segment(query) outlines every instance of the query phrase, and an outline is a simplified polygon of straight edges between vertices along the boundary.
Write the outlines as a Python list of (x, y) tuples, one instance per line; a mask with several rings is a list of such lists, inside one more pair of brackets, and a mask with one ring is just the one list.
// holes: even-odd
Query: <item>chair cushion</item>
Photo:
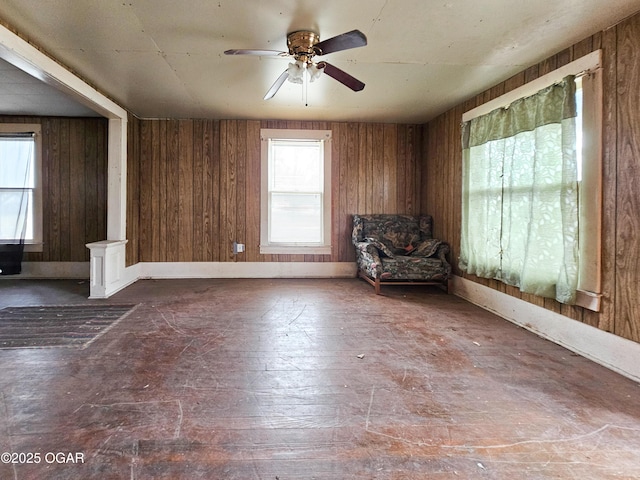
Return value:
[(398, 256), (391, 258), (381, 258), (382, 264), (382, 272), (380, 278), (383, 280), (393, 279), (398, 280), (421, 280), (428, 279), (434, 281), (444, 280), (448, 277), (448, 273), (447, 269), (438, 258), (429, 258), (406, 256)]

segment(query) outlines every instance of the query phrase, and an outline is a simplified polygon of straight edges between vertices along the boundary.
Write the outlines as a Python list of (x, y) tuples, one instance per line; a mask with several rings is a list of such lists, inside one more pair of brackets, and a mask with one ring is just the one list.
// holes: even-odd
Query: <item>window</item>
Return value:
[(0, 243), (17, 243), (24, 238), (25, 251), (42, 251), (42, 211), (41, 170), (40, 159), (41, 155), (40, 136), (41, 128), (39, 124), (0, 124)]
[(600, 51), (597, 51), (463, 115), (463, 200), (460, 266), (466, 272), (518, 286), (522, 291), (598, 310), (601, 294), (600, 278), (601, 198), (601, 92)]
[(262, 129), (261, 134), (262, 154), (261, 235), (260, 253), (269, 254), (286, 253), (291, 254), (331, 254), (331, 248), (331, 132), (323, 130), (290, 130)]

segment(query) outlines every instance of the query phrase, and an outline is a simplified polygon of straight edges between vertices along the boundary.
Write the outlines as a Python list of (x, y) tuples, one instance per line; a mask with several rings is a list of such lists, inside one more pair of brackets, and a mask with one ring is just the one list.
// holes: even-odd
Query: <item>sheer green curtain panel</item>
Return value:
[(509, 105), (465, 122), (462, 127), (463, 159), (462, 225), (460, 266), (465, 272), (486, 278), (492, 278), (517, 287), (524, 292), (555, 299), (565, 304), (574, 304), (578, 278), (578, 173), (576, 153), (576, 120), (575, 82), (573, 77), (567, 77), (561, 83), (550, 86), (532, 96), (518, 100)]

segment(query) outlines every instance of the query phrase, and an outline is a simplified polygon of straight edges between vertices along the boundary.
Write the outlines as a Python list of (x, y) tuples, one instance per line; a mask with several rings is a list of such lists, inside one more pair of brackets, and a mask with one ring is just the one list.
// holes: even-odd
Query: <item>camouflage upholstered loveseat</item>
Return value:
[(356, 257), (359, 276), (366, 280), (374, 286), (376, 294), (380, 293), (381, 284), (438, 284), (447, 290), (448, 282), (452, 268), (445, 257), (449, 252), (449, 244), (432, 237), (433, 218), (429, 215), (416, 216), (387, 214), (353, 215), (352, 240), (356, 250)]

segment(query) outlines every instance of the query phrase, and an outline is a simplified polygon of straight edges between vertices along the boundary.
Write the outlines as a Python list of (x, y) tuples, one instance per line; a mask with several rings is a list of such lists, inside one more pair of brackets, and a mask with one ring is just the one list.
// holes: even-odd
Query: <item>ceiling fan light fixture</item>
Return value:
[(309, 74), (310, 81), (313, 82), (318, 79), (322, 75), (323, 71), (323, 68), (318, 67), (318, 65), (314, 63), (313, 63), (308, 66), (307, 70)]
[(245, 49), (225, 50), (225, 55), (287, 56), (295, 58), (295, 63), (290, 63), (288, 67), (276, 80), (264, 97), (265, 101), (272, 98), (287, 79), (292, 83), (303, 84), (305, 100), (307, 84), (319, 78), (323, 72), (344, 85), (354, 91), (360, 91), (364, 88), (365, 84), (337, 67), (324, 61), (316, 63), (312, 61), (314, 57), (367, 45), (366, 36), (358, 30), (353, 30), (320, 42), (318, 33), (308, 30), (290, 32), (287, 36), (288, 53), (270, 50), (249, 50)]
[(296, 84), (304, 84), (305, 75), (308, 75), (308, 80), (312, 82), (318, 79), (322, 74), (323, 68), (312, 62), (308, 63), (299, 60), (293, 63), (290, 63), (286, 71), (288, 75), (287, 81)]
[(294, 63), (290, 63), (287, 69), (288, 77), (288, 81), (295, 84), (302, 84), (306, 68), (304, 62), (298, 60)]

